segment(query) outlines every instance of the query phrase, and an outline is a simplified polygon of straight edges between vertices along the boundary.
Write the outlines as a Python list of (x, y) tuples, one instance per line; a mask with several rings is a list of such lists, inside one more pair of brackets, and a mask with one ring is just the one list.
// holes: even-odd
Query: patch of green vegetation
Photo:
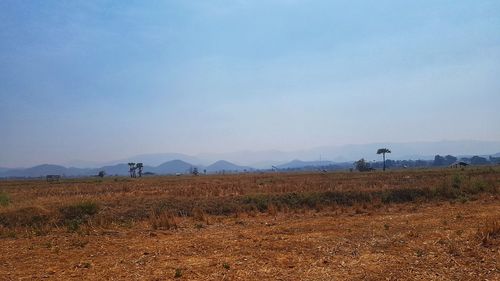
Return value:
[(0, 238), (10, 238), (14, 239), (17, 238), (17, 234), (16, 231), (8, 229), (0, 229)]
[(8, 212), (4, 212), (0, 214), (0, 226), (11, 227), (27, 227), (36, 229), (37, 228), (41, 228), (49, 224), (50, 218), (50, 213), (43, 208), (35, 207), (26, 207), (13, 210)]
[(99, 210), (97, 203), (89, 201), (84, 201), (71, 205), (60, 208), (60, 212), (62, 215), (62, 219), (67, 228), (71, 232), (77, 232), (80, 228), (81, 224), (85, 223), (88, 219), (96, 214)]
[(325, 192), (314, 192), (298, 193), (294, 192), (290, 193), (271, 195), (273, 194), (262, 194), (248, 195), (242, 198), (240, 204), (246, 208), (244, 209), (255, 209), (261, 212), (268, 211), (269, 206), (277, 206), (279, 210), (285, 206), (292, 209), (303, 208), (316, 208), (319, 206), (336, 204), (341, 205), (346, 205), (350, 206), (356, 203), (360, 203), (371, 202), (372, 198), (370, 193), (350, 191), (346, 192), (340, 192), (329, 191)]
[(182, 277), (182, 270), (180, 268), (176, 268), (175, 271), (174, 278), (178, 278)]
[(460, 189), (462, 185), (462, 180), (463, 182), (462, 178), (459, 174), (455, 174), (452, 179), (452, 187), (456, 189)]
[(422, 249), (417, 249), (415, 252), (416, 256), (419, 257), (423, 257), (425, 255), (425, 251)]
[(415, 201), (419, 198), (427, 197), (426, 196), (425, 191), (421, 189), (415, 188), (398, 188), (396, 189), (392, 189), (383, 191), (381, 195), (381, 198), (382, 202), (387, 203), (402, 203)]
[(10, 196), (6, 193), (2, 191), (0, 193), (0, 206), (4, 207), (9, 205), (11, 202)]
[(98, 212), (99, 208), (97, 204), (97, 203), (89, 201), (85, 201), (83, 202), (82, 202), (60, 208), (60, 211), (63, 216), (64, 220), (84, 220), (94, 215)]
[(69, 220), (71, 221), (67, 221), (66, 224), (67, 230), (70, 232), (77, 232), (80, 228), (80, 224), (81, 226), (82, 221), (78, 220)]

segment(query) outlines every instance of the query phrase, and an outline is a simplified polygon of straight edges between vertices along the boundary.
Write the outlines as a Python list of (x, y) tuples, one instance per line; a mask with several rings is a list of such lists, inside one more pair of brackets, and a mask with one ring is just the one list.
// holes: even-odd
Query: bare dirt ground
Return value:
[(353, 207), (334, 207), (320, 211), (308, 210), (219, 217), (215, 216), (208, 217), (208, 224), (191, 218), (178, 218), (178, 228), (170, 230), (154, 230), (144, 222), (125, 227), (92, 228), (85, 234), (60, 229), (41, 236), (27, 235), (0, 239), (0, 280), (500, 280), (500, 262), (499, 237), (488, 237), (486, 243), (477, 237), (486, 224), (500, 221), (500, 199), (495, 195), (484, 195), (479, 199), (462, 203), (446, 202), (411, 203), (385, 205), (379, 208), (358, 209)]

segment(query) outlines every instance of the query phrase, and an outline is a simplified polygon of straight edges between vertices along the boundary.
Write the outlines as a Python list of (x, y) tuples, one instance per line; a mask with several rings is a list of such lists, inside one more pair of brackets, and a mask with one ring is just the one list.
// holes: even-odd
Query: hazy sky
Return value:
[(0, 166), (23, 166), (49, 162), (60, 163), (76, 159), (101, 161), (117, 159), (136, 154), (160, 152), (176, 152), (189, 153), (271, 149), (292, 150), (324, 145), (356, 143), (457, 139), (500, 140), (500, 1), (461, 0), (377, 1), (228, 0), (126, 1), (35, 1), (1, 0), (0, 8)]

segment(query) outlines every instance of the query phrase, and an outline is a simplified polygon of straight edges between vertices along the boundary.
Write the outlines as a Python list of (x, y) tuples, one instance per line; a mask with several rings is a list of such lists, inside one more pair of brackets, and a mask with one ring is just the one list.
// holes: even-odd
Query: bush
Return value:
[(411, 202), (416, 200), (419, 198), (424, 198), (425, 194), (424, 190), (415, 188), (399, 188), (397, 189), (387, 190), (382, 193), (382, 202), (387, 203), (400, 203)]
[(462, 184), (462, 180), (460, 176), (460, 175), (457, 174), (453, 176), (452, 181), (452, 187), (456, 189), (460, 189)]
[(67, 227), (68, 231), (74, 232), (80, 229), (80, 225), (88, 221), (88, 219), (97, 214), (99, 208), (97, 203), (89, 201), (82, 202), (60, 208), (60, 212), (62, 215), (62, 221)]
[(75, 232), (79, 230), (81, 225), (82, 221), (78, 220), (74, 219), (76, 220), (71, 220), (66, 222), (66, 226), (68, 231), (71, 232)]
[(471, 179), (470, 184), (464, 187), (464, 191), (471, 194), (477, 194), (482, 192), (497, 193), (497, 189), (496, 189), (494, 184), (492, 183), (487, 182), (481, 179)]
[(282, 208), (284, 207), (292, 209), (305, 208), (312, 208), (317, 209), (322, 206), (335, 204), (351, 206), (355, 203), (362, 203), (371, 202), (372, 198), (372, 194), (363, 192), (356, 192), (352, 191), (346, 192), (341, 192), (328, 191), (324, 192), (316, 192), (296, 193), (296, 192), (281, 194), (262, 194), (248, 195), (242, 198), (240, 205), (244, 206), (244, 209), (253, 209), (262, 212), (269, 211), (270, 206)]
[(435, 198), (435, 197), (439, 198), (452, 199), (456, 199), (460, 194), (460, 190), (453, 188), (448, 185), (442, 185), (432, 190), (432, 193), (431, 198)]
[(60, 211), (62, 215), (64, 220), (68, 221), (69, 220), (80, 220), (84, 221), (98, 213), (99, 208), (96, 202), (86, 201), (82, 202), (60, 208)]
[(9, 205), (11, 201), (10, 197), (7, 193), (3, 192), (0, 192), (0, 206), (5, 206)]
[(176, 268), (175, 271), (174, 278), (178, 278), (182, 277), (182, 270), (180, 268)]
[(48, 224), (51, 216), (49, 211), (43, 208), (36, 206), (32, 207), (27, 207), (18, 209), (0, 214), (0, 225), (7, 227), (17, 227), (19, 226), (24, 227), (39, 228), (43, 227)]

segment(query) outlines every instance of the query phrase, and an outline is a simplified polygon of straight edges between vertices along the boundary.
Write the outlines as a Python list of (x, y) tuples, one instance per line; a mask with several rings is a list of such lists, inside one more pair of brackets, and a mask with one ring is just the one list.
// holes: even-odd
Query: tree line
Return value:
[(481, 156), (463, 157), (459, 158), (452, 155), (447, 155), (443, 156), (439, 155), (435, 155), (434, 160), (396, 160), (386, 159), (385, 154), (392, 152), (386, 148), (380, 148), (376, 153), (383, 156), (383, 161), (375, 161), (371, 162), (367, 161), (363, 158), (353, 163), (355, 169), (359, 171), (369, 171), (379, 169), (385, 170), (387, 168), (407, 168), (430, 167), (442, 167), (449, 166), (455, 163), (460, 162), (472, 165), (496, 165), (500, 164), (500, 157), (494, 157), (490, 156), (486, 158)]

